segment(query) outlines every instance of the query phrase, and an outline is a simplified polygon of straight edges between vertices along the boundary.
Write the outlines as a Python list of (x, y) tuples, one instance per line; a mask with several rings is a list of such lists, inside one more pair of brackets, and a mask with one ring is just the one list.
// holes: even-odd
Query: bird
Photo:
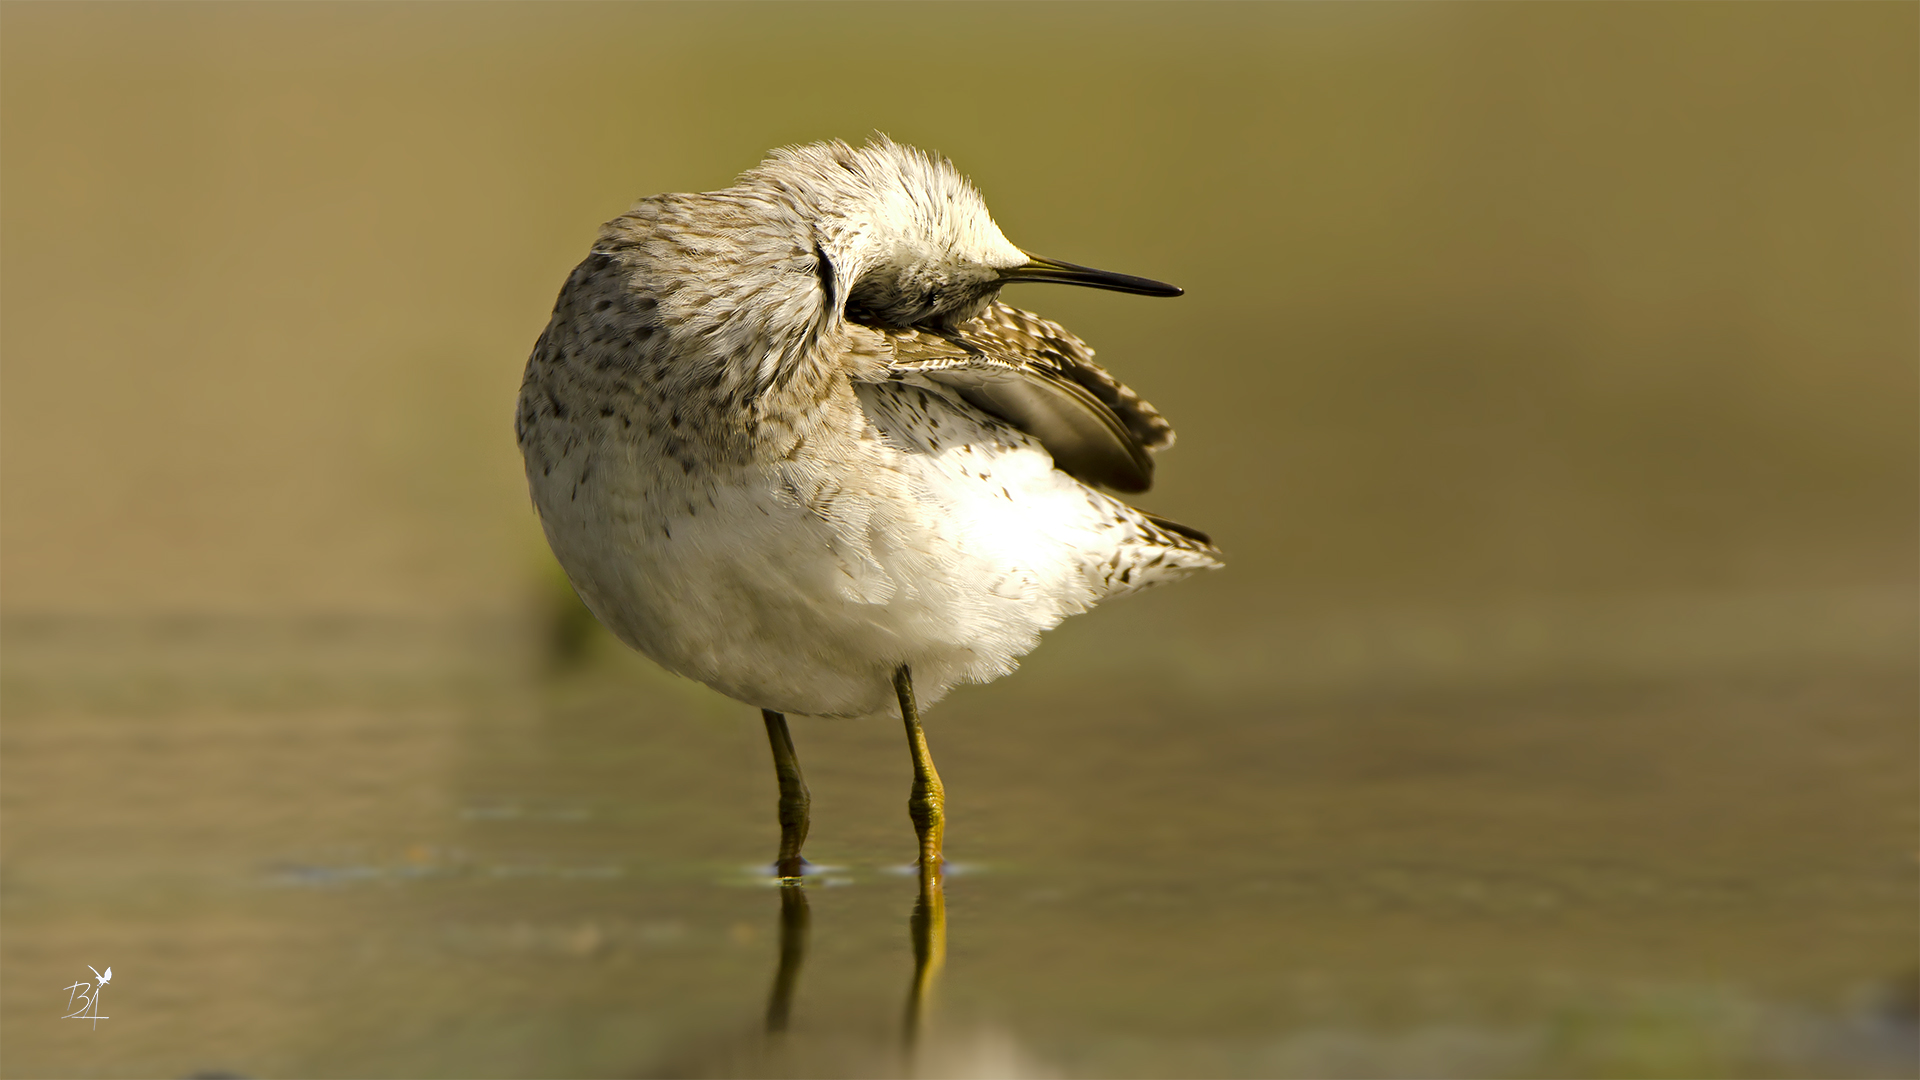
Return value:
[(1062, 326), (999, 300), (1004, 286), (1048, 282), (1164, 298), (1183, 294), (1175, 285), (1032, 255), (1005, 239), (973, 183), (948, 159), (876, 135), (859, 147), (838, 140), (778, 148), (724, 190), (647, 196), (601, 227), (588, 255), (569, 274), (526, 365), (514, 422), (534, 508), (552, 551), (584, 605), (621, 641), (673, 672), (761, 710), (775, 764), (781, 843), (774, 869), (784, 882), (802, 875), (811, 802), (785, 717), (891, 717), (904, 722), (915, 773), (907, 805), (919, 842), (921, 871), (937, 873), (942, 860), (946, 799), (919, 716), (955, 686), (1006, 676), (1047, 629), (1102, 602), (1223, 564), (1209, 536), (1120, 500), (1150, 488), (1154, 453), (1173, 444), (1173, 428), (1156, 409), (1093, 362), (1093, 350)]

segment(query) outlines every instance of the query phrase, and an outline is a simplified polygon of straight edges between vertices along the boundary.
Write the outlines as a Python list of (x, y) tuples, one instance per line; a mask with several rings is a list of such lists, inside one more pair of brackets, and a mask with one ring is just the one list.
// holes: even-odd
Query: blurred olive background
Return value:
[[(1915, 1069), (1920, 363), (1920, 10), (1912, 5), (323, 5), (8, 4), (0, 8), (0, 620), (5, 868), (0, 1015), (5, 1075), (427, 1075), (934, 1074), (1139, 1075), (1910, 1075)], [(1145, 506), (1213, 533), (1229, 568), (1069, 622), (1011, 679), (956, 694), (928, 722), (952, 801), (949, 959), (934, 1038), (908, 1062), (895, 1029), (909, 973), (907, 763), (892, 727), (800, 721), (795, 733), (815, 796), (812, 946), (787, 1037), (757, 1031), (776, 950), (777, 900), (751, 869), (773, 854), (772, 780), (754, 711), (657, 671), (581, 620), (531, 516), (509, 423), (524, 357), (597, 225), (648, 192), (721, 188), (773, 146), (877, 131), (953, 157), (1028, 251), (1182, 284), (1176, 302), (1032, 286), (1008, 297), (1070, 326), (1181, 430)], [(117, 971), (98, 1028), (55, 1019), (86, 964)]]

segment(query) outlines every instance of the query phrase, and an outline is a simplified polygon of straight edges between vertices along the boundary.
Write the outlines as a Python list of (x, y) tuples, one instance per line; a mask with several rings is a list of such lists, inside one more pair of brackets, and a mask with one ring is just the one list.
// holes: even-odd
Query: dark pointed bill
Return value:
[(1032, 282), (1055, 283), (1083, 286), (1142, 295), (1169, 297), (1182, 295), (1184, 290), (1179, 287), (1146, 278), (1100, 270), (1056, 260), (1032, 257), (1024, 265), (1001, 271), (1002, 283)]

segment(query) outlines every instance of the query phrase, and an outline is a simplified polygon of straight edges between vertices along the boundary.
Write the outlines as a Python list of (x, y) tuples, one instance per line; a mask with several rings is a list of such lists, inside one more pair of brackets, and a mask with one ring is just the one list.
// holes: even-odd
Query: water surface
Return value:
[[(194, 634), (267, 640), (248, 665), (195, 669), (178, 648), (141, 683), (58, 659), (65, 626), (17, 627), (7, 723), (6, 1070), (23, 1075), (896, 1075), (1906, 1075), (1914, 1064), (1913, 669), (1885, 655), (1721, 665), (1719, 669), (1317, 685), (1203, 676), (1171, 692), (1165, 674), (1089, 669), (1069, 641), (1010, 683), (961, 693), (930, 715), (929, 734), (950, 793), (947, 957), (912, 1049), (902, 1030), (914, 966), (905, 738), (889, 724), (797, 720), (794, 732), (815, 798), (806, 929), (798, 932), (766, 870), (776, 842), (770, 760), (757, 715), (612, 651), (554, 674), (499, 639), (428, 626), (197, 627)], [(103, 1029), (52, 1021), (75, 967), (115, 967)], [(784, 1032), (765, 1030), (784, 945), (790, 988)], [(331, 642), (330, 677), (297, 671), (297, 656)]]

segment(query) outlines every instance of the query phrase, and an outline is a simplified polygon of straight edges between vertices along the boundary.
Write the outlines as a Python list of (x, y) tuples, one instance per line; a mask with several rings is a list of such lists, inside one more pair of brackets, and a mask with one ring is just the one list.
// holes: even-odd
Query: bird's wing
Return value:
[(1149, 404), (1092, 362), (1092, 349), (1059, 325), (996, 301), (983, 315), (948, 331), (913, 329), (886, 332), (894, 353), (887, 376), (896, 379), (917, 375), (955, 390), (965, 401), (1037, 437), (1054, 458), (1056, 466), (1078, 479), (1126, 492), (1146, 491), (1151, 484), (1154, 463), (1147, 452), (1172, 445), (1174, 431), (1164, 418)]

